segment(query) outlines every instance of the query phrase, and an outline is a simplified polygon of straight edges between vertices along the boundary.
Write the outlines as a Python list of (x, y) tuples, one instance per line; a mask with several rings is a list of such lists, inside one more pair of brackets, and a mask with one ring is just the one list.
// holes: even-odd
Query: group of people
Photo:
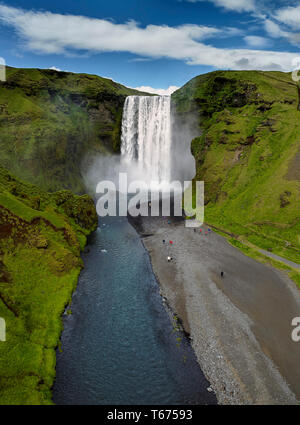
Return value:
[[(170, 262), (173, 260), (173, 257), (170, 255), (167, 256), (167, 261)], [(169, 243), (169, 245), (173, 245), (173, 241), (170, 240)], [(166, 240), (164, 238), (163, 243), (164, 244), (166, 244)]]
[[(210, 227), (209, 229), (208, 227), (207, 231), (204, 232), (205, 235), (208, 235), (211, 231)], [(201, 234), (203, 234), (203, 230), (201, 227), (199, 230), (200, 235)], [(195, 229), (194, 227), (194, 233), (198, 232), (197, 231), (196, 227)]]

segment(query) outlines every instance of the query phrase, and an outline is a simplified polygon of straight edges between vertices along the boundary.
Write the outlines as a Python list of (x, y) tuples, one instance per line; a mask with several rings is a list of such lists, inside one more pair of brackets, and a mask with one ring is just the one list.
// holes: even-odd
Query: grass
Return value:
[[(289, 74), (277, 72), (243, 71), (220, 71), (197, 77), (171, 96), (179, 117), (183, 117), (187, 114), (194, 114), (198, 117), (199, 129), (199, 136), (192, 141), (192, 151), (196, 161), (196, 179), (205, 181), (205, 221), (234, 234), (249, 244), (269, 251), (300, 264), (300, 222), (299, 218), (300, 204), (300, 177), (298, 156), (300, 151), (300, 112), (297, 108), (299, 100), (296, 85)], [(299, 283), (299, 275), (295, 272), (291, 272), (294, 279)], [(250, 249), (249, 254), (255, 254)]]
[(67, 191), (48, 193), (32, 185), (20, 182), (0, 166), (0, 317), (5, 318), (7, 331), (6, 342), (0, 343), (0, 404), (51, 404), (51, 389), (55, 375), (56, 354), (55, 350), (58, 345), (62, 327), (62, 313), (70, 301), (82, 266), (80, 251), (85, 244), (87, 235), (97, 226), (97, 217), (92, 199), (87, 196), (78, 197)]

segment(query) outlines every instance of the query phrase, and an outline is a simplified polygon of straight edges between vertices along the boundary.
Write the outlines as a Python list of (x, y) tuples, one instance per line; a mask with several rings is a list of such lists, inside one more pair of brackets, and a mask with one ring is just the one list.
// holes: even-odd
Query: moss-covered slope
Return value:
[(35, 69), (17, 69), (7, 67), (7, 82), (0, 82), (0, 164), (23, 180), (36, 184), (48, 190), (70, 189), (78, 193), (85, 192), (80, 171), (81, 162), (86, 153), (119, 151), (121, 120), (124, 101), (126, 96), (140, 93), (109, 80), (97, 76)]
[(197, 179), (205, 181), (206, 200), (205, 221), (227, 230), (258, 247), (272, 251), (300, 264), (300, 118), (298, 89), (290, 74), (276, 72), (242, 71), (219, 71), (197, 77), (173, 94), (172, 98), (179, 117), (182, 121), (188, 114), (195, 113), (199, 120), (198, 136), (192, 142), (192, 152), (196, 158)]
[(34, 186), (22, 183), (0, 167), (0, 317), (5, 318), (7, 330), (6, 342), (0, 342), (0, 404), (51, 404), (51, 387), (54, 379), (56, 359), (55, 352), (62, 328), (61, 316), (77, 283), (78, 276), (82, 267), (80, 251), (85, 245), (87, 235), (97, 227), (97, 217), (92, 199), (88, 196), (74, 196), (70, 191), (62, 191), (54, 193), (48, 193)]

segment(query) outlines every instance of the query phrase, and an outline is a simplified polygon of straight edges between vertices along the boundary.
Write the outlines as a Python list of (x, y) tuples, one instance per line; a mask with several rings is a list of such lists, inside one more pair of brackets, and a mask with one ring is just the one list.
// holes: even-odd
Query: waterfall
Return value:
[(123, 112), (121, 146), (121, 151), (122, 161), (132, 165), (136, 165), (142, 178), (146, 183), (155, 182), (161, 183), (164, 182), (168, 183), (171, 179), (171, 110), (171, 98), (168, 96), (130, 96), (126, 98)]

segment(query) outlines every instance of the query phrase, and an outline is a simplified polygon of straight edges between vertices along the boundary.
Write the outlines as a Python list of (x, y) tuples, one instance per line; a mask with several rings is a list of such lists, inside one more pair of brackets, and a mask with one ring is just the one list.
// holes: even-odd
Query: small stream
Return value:
[(74, 293), (71, 309), (73, 314), (64, 316), (64, 330), (62, 336), (62, 352), (57, 351), (57, 374), (53, 392), (53, 401), (57, 404), (129, 405), (152, 404), (216, 404), (215, 395), (207, 391), (209, 384), (201, 371), (189, 342), (182, 332), (176, 330), (163, 304), (158, 285), (152, 270), (148, 254), (145, 250), (138, 234), (125, 217), (109, 217), (102, 219), (98, 229), (91, 237), (88, 246), (89, 252), (83, 256), (85, 267), (81, 274), (76, 292)]

